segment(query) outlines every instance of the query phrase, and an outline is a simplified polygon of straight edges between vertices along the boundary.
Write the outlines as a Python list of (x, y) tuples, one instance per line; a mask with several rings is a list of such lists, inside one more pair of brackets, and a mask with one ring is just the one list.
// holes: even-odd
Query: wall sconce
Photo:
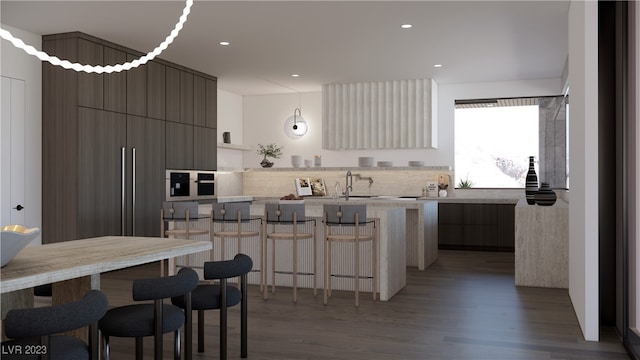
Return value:
[(285, 134), (290, 138), (295, 140), (300, 138), (306, 134), (308, 130), (308, 125), (305, 119), (301, 115), (301, 111), (298, 107), (294, 111), (294, 115), (289, 117), (285, 120), (284, 129)]

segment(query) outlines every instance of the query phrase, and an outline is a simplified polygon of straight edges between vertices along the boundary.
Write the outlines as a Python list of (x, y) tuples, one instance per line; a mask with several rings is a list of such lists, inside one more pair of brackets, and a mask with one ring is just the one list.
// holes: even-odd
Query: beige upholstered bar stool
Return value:
[[(163, 202), (163, 207), (160, 214), (161, 224), (161, 237), (175, 237), (189, 239), (193, 236), (209, 234), (209, 229), (199, 229), (193, 228), (193, 224), (199, 219), (198, 206), (198, 202), (194, 201), (181, 201), (179, 202)], [(176, 226), (173, 228), (168, 228), (167, 223), (172, 221)], [(164, 261), (161, 261), (161, 275), (164, 275)], [(184, 223), (184, 228), (177, 226), (179, 221)], [(189, 267), (189, 257), (186, 255), (186, 266)], [(174, 269), (169, 269), (170, 276), (174, 273)], [(169, 263), (173, 264), (173, 258)]]
[[(315, 220), (311, 219), (307, 220), (305, 214), (305, 208), (304, 204), (287, 204), (267, 203), (265, 206), (265, 229), (264, 233), (266, 242), (265, 247), (265, 255), (268, 251), (268, 242), (272, 239), (271, 264), (271, 292), (275, 292), (275, 282), (276, 273), (281, 274), (292, 274), (293, 301), (297, 303), (297, 279), (298, 275), (312, 275), (314, 296), (317, 294), (317, 286), (316, 225)], [(300, 273), (298, 270), (298, 240), (304, 240), (306, 239), (312, 239), (313, 272), (308, 272)], [(276, 269), (276, 243), (284, 241), (292, 242), (292, 271), (290, 272)], [(299, 225), (305, 226), (309, 222), (313, 222), (313, 232), (308, 232), (300, 231)], [(263, 272), (263, 281), (266, 285), (266, 272)], [(266, 290), (263, 295), (266, 300), (268, 295)], [(282, 230), (286, 227), (286, 231)]]
[[(243, 253), (242, 247), (242, 239), (258, 238), (260, 264), (251, 271), (264, 273), (263, 266), (264, 262), (262, 261), (264, 257), (263, 243), (261, 235), (262, 225), (262, 217), (251, 218), (250, 213), (250, 202), (230, 202), (228, 203), (212, 203), (211, 223), (210, 238), (213, 246), (211, 250), (210, 261), (215, 261), (214, 253), (215, 245), (215, 238), (220, 238), (220, 253), (219, 260), (230, 260), (225, 258), (225, 245), (226, 239), (236, 239), (237, 243), (237, 251), (234, 253)], [(264, 291), (264, 284), (261, 277), (261, 281), (260, 290)], [(244, 251), (244, 253), (251, 253), (248, 251)], [(254, 223), (259, 222), (259, 224)], [(251, 257), (256, 258), (256, 256)]]
[(360, 273), (360, 243), (370, 241), (372, 245), (371, 256), (371, 274), (364, 277), (372, 280), (372, 297), (375, 302), (376, 298), (378, 278), (377, 277), (378, 270), (377, 255), (377, 231), (374, 220), (367, 220), (366, 211), (366, 205), (342, 205), (325, 204), (323, 209), (324, 233), (325, 240), (324, 253), (324, 304), (326, 305), (331, 294), (331, 284), (332, 276), (341, 277), (351, 277), (347, 275), (332, 274), (331, 267), (331, 255), (332, 245), (334, 242), (354, 244), (354, 275), (355, 307), (359, 306), (360, 279), (363, 278)]

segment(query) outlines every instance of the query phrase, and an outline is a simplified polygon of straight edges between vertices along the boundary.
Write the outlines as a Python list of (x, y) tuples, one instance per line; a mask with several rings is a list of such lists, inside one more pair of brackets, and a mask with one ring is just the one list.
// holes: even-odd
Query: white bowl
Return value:
[(391, 167), (393, 166), (393, 162), (391, 161), (378, 161), (377, 164), (378, 167)]
[(358, 166), (361, 167), (372, 167), (374, 164), (374, 158), (372, 157), (359, 157), (358, 160)]
[(408, 164), (409, 166), (414, 167), (419, 167), (424, 166), (424, 161), (409, 161)]
[(2, 228), (0, 232), (0, 248), (1, 260), (0, 267), (4, 267), (12, 259), (25, 247), (34, 239), (39, 235), (40, 231), (38, 228), (26, 228), (20, 225), (10, 225)]

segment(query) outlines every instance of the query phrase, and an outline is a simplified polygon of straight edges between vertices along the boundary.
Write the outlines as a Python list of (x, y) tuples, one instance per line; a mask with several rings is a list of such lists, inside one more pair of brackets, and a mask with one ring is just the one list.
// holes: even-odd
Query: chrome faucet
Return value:
[(353, 191), (353, 178), (352, 174), (350, 170), (348, 170), (346, 174), (345, 185), (345, 201), (348, 201), (349, 199), (349, 192), (350, 190)]

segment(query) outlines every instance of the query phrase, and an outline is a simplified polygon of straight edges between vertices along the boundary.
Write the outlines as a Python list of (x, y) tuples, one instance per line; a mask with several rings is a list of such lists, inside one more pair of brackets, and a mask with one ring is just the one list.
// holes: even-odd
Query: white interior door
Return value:
[(25, 136), (26, 110), (26, 86), (24, 80), (1, 77), (1, 88), (0, 92), (1, 104), (0, 111), (1, 115), (0, 122), (0, 169), (2, 169), (2, 176), (0, 176), (0, 226), (12, 224), (25, 224), (25, 162), (26, 140)]

